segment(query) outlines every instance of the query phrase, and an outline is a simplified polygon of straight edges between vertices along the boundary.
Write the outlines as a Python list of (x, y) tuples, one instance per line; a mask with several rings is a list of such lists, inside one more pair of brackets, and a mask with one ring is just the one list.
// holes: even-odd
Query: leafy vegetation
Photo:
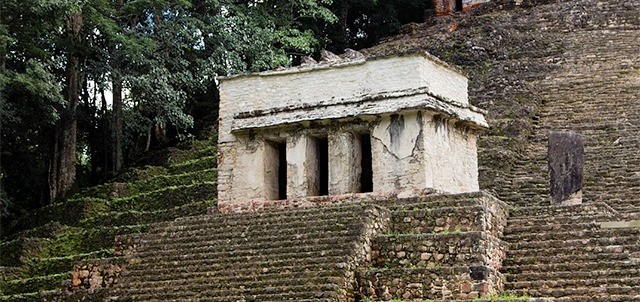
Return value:
[(0, 3), (0, 149), (0, 214), (11, 219), (65, 197), (78, 188), (98, 184), (116, 175), (146, 156), (149, 151), (157, 150), (194, 136), (212, 138), (217, 118), (218, 93), (215, 80), (216, 76), (258, 71), (296, 64), (303, 55), (317, 55), (323, 47), (340, 53), (346, 47), (360, 48), (372, 45), (385, 36), (395, 33), (404, 22), (423, 21), (427, 2), (414, 0), (393, 1), (389, 0), (274, 0), (252, 1), (208, 0), (59, 0), (5, 0)]

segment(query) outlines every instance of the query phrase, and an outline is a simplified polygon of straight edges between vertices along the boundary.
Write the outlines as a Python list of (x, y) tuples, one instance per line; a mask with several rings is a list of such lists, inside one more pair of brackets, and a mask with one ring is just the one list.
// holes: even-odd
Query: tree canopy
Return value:
[(300, 56), (316, 54), (323, 48), (339, 51), (347, 47), (360, 48), (372, 45), (382, 37), (395, 33), (403, 23), (421, 21), (427, 6), (426, 1), (357, 0), (78, 0), (3, 0), (0, 4), (0, 213), (27, 211), (62, 197), (75, 187), (97, 183), (117, 173), (144, 152), (196, 135), (205, 129), (215, 127), (217, 99), (216, 76), (258, 71), (294, 64)]

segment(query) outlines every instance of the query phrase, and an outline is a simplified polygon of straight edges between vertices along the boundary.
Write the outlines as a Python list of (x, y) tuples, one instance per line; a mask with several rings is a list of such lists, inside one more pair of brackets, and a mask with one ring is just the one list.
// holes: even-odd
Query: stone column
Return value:
[(351, 133), (335, 133), (328, 136), (329, 144), (329, 195), (333, 195), (360, 192), (361, 160), (361, 149), (359, 140)]
[(319, 173), (318, 168), (319, 166), (315, 140), (308, 136), (303, 135), (290, 138), (287, 142), (287, 191), (290, 198), (296, 198), (319, 195)]
[(550, 183), (550, 192), (552, 204), (568, 205), (580, 204), (582, 201), (582, 187), (584, 159), (583, 161), (584, 146), (583, 139), (581, 135), (577, 133), (568, 131), (549, 131), (548, 152)]

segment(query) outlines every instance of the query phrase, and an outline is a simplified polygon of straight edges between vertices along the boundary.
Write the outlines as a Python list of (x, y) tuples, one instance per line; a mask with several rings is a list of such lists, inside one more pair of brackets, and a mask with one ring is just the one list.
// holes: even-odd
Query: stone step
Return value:
[(584, 301), (603, 302), (636, 302), (640, 301), (640, 296), (637, 292), (626, 295), (624, 294), (608, 294), (608, 293), (596, 296), (592, 294), (588, 295), (575, 295), (564, 297), (559, 297), (552, 300), (555, 302), (580, 302)]
[(415, 209), (428, 209), (451, 208), (473, 206), (484, 205), (495, 202), (507, 205), (495, 197), (483, 191), (481, 192), (477, 192), (457, 194), (437, 195), (438, 194), (404, 198), (394, 198), (376, 203), (382, 206), (387, 207), (392, 211), (409, 211)]
[(562, 262), (556, 263), (532, 264), (504, 266), (501, 270), (503, 273), (515, 274), (535, 272), (545, 272), (568, 271), (582, 271), (610, 269), (617, 270), (634, 269), (638, 267), (638, 261), (628, 260), (623, 261), (590, 262), (574, 263), (566, 263)]
[(512, 249), (507, 252), (508, 257), (516, 258), (526, 256), (552, 256), (586, 254), (609, 253), (625, 253), (630, 254), (636, 251), (640, 251), (640, 244), (634, 244), (632, 245), (621, 245), (599, 246), (570, 246), (555, 248), (529, 249), (524, 250), (520, 249)]
[[(544, 289), (546, 288), (513, 290), (509, 290), (509, 292), (519, 295), (528, 295), (534, 297), (545, 297), (566, 298), (566, 302), (570, 298), (574, 299), (579, 296), (588, 297), (590, 299), (581, 301), (593, 301), (594, 297), (603, 298), (614, 296), (629, 298), (631, 300), (620, 300), (623, 301), (640, 301), (640, 297), (638, 297), (638, 293), (640, 293), (640, 286), (601, 286), (597, 287), (587, 287), (565, 288), (560, 289), (552, 288)], [(610, 300), (600, 300), (603, 301), (612, 301)]]
[(38, 292), (33, 292), (29, 293), (23, 293), (12, 295), (4, 295), (0, 294), (0, 301), (7, 302), (40, 302), (40, 293)]
[(199, 276), (206, 275), (207, 278), (228, 281), (260, 278), (266, 274), (277, 275), (296, 273), (313, 272), (326, 274), (332, 274), (338, 269), (344, 266), (347, 255), (330, 255), (312, 259), (308, 258), (288, 259), (280, 259), (258, 260), (241, 264), (236, 267), (228, 263), (214, 263), (216, 260), (204, 259), (197, 261), (166, 263), (160, 263), (153, 265), (137, 265), (129, 270), (123, 272), (122, 276), (126, 278), (128, 284), (140, 282), (163, 281), (171, 280), (173, 278), (192, 278), (189, 276)]
[(80, 225), (88, 228), (96, 225), (105, 226), (117, 226), (131, 224), (148, 224), (173, 220), (179, 217), (199, 215), (206, 214), (210, 206), (215, 206), (216, 200), (203, 200), (177, 206), (172, 208), (148, 211), (129, 210), (125, 211), (109, 211), (103, 212), (80, 221)]
[(282, 254), (287, 255), (297, 253), (303, 255), (303, 253), (315, 252), (323, 254), (329, 254), (336, 253), (353, 248), (353, 243), (349, 240), (343, 240), (338, 242), (332, 239), (306, 244), (302, 243), (295, 245), (276, 245), (259, 249), (234, 249), (231, 247), (224, 250), (213, 250), (208, 246), (184, 250), (179, 249), (172, 251), (152, 251), (135, 253), (135, 256), (146, 259), (150, 262), (163, 260), (164, 261), (207, 259), (226, 259), (223, 261), (231, 261), (237, 258), (249, 258), (258, 257), (264, 255), (278, 255)]
[(250, 217), (243, 219), (238, 218), (231, 222), (226, 223), (214, 220), (210, 222), (197, 220), (193, 221), (177, 221), (173, 223), (166, 224), (161, 227), (156, 227), (155, 230), (172, 237), (192, 236), (195, 233), (208, 232), (212, 230), (217, 230), (219, 234), (231, 237), (235, 236), (230, 233), (239, 235), (260, 234), (283, 230), (312, 227), (322, 227), (327, 228), (326, 222), (338, 228), (339, 227), (352, 224), (362, 220), (362, 214), (351, 212), (341, 212), (334, 215), (328, 215), (321, 213), (314, 213), (299, 217), (291, 217), (281, 218), (276, 220), (272, 217), (262, 219), (258, 218), (254, 219)]
[(217, 146), (210, 140), (191, 141), (186, 145), (167, 148), (159, 150), (150, 150), (145, 157), (140, 159), (135, 163), (138, 165), (144, 165), (153, 167), (162, 166), (160, 167), (182, 166), (194, 162), (198, 162), (203, 158), (216, 155), (217, 151)]
[(546, 280), (526, 281), (508, 282), (504, 285), (507, 290), (532, 289), (555, 289), (589, 287), (593, 288), (604, 287), (640, 287), (640, 277), (636, 276), (628, 276), (621, 278), (599, 278), (579, 279), (557, 280)]
[(579, 205), (563, 206), (552, 206), (530, 207), (519, 207), (510, 209), (509, 213), (511, 218), (521, 218), (519, 217), (527, 218), (534, 217), (538, 218), (547, 217), (554, 217), (591, 215), (614, 214), (609, 206), (604, 203), (584, 203)]
[(157, 175), (137, 180), (124, 180), (121, 182), (111, 182), (89, 188), (73, 195), (71, 198), (84, 198), (88, 197), (106, 199), (120, 198), (140, 194), (146, 192), (154, 191), (173, 186), (191, 185), (197, 183), (211, 181), (215, 181), (217, 176), (217, 171), (212, 164), (216, 157), (212, 156), (213, 157), (203, 158), (201, 162), (210, 166), (196, 167), (192, 163), (186, 166), (176, 166), (157, 171), (161, 175)]
[(509, 235), (516, 234), (538, 234), (552, 232), (569, 232), (600, 229), (600, 223), (596, 222), (586, 222), (584, 223), (560, 224), (525, 225), (519, 226), (514, 224), (510, 224), (504, 231), (505, 238)]
[(504, 274), (505, 280), (508, 282), (519, 282), (528, 281), (532, 282), (539, 281), (563, 280), (584, 279), (598, 279), (603, 278), (608, 279), (640, 276), (640, 265), (636, 266), (638, 267), (625, 269), (603, 269), (584, 271), (561, 271), (539, 272), (529, 272), (514, 274)]
[(591, 216), (572, 216), (550, 217), (544, 217), (538, 218), (534, 216), (527, 218), (524, 217), (520, 218), (511, 218), (508, 220), (507, 229), (513, 226), (521, 227), (524, 226), (539, 226), (561, 224), (593, 223), (597, 222), (610, 221), (614, 218), (612, 216), (602, 215), (593, 215)]
[[(315, 283), (315, 284), (332, 283), (338, 284), (345, 281), (345, 270), (333, 269), (318, 271), (304, 271), (300, 270), (284, 271), (277, 273), (258, 273), (254, 275), (238, 274), (226, 276), (211, 276), (208, 272), (173, 274), (169, 276), (155, 276), (144, 281), (127, 278), (127, 284), (120, 286), (115, 290), (118, 292), (125, 292), (132, 294), (147, 292), (149, 288), (153, 288), (169, 286), (180, 287), (195, 287), (206, 286), (210, 290), (228, 290), (246, 288), (262, 288), (278, 286), (296, 285), (296, 282)], [(206, 284), (196, 284), (200, 282), (191, 282), (194, 280), (200, 280)]]
[(157, 236), (153, 239), (143, 239), (139, 250), (143, 256), (150, 252), (170, 252), (174, 250), (180, 250), (200, 248), (206, 248), (209, 252), (221, 251), (235, 251), (271, 248), (279, 246), (294, 245), (310, 245), (332, 243), (339, 243), (351, 240), (361, 233), (361, 227), (355, 227), (351, 229), (336, 231), (319, 231), (315, 233), (288, 234), (278, 235), (277, 232), (268, 236), (257, 237), (252, 239), (239, 237), (240, 238), (218, 238), (207, 236), (194, 236), (190, 238), (169, 238), (170, 242), (163, 241), (164, 238)]
[(587, 254), (565, 255), (541, 256), (509, 257), (503, 261), (505, 266), (520, 265), (542, 264), (563, 263), (571, 263), (594, 262), (620, 261), (631, 260), (628, 253), (597, 253), (593, 254)]
[(197, 201), (212, 200), (217, 198), (217, 184), (214, 182), (204, 182), (196, 184), (165, 188), (160, 190), (142, 193), (134, 196), (116, 199), (109, 203), (111, 209), (117, 211), (126, 211), (130, 210), (147, 211), (153, 211), (159, 209), (176, 207)]
[(5, 295), (12, 295), (24, 293), (31, 293), (46, 290), (52, 290), (60, 288), (63, 281), (69, 280), (71, 276), (70, 272), (61, 273), (52, 275), (38, 276), (11, 280), (4, 283), (0, 284), (0, 291)]
[[(151, 287), (147, 287), (145, 291), (124, 291), (117, 295), (127, 295), (125, 301), (153, 301), (157, 300), (170, 301), (174, 301), (178, 299), (195, 299), (199, 301), (259, 301), (274, 300), (280, 297), (282, 301), (291, 300), (304, 301), (315, 298), (334, 298), (338, 289), (338, 285), (329, 283), (317, 284), (309, 284), (303, 280), (289, 280), (289, 282), (297, 285), (282, 285), (258, 287), (254, 287), (248, 286), (243, 289), (239, 288), (219, 289), (209, 289), (210, 285), (206, 279), (201, 280), (194, 280), (181, 284), (181, 283), (161, 285)], [(241, 300), (234, 299), (241, 296)]]
[(120, 212), (135, 211), (156, 211), (160, 209), (172, 208), (199, 201), (217, 199), (216, 182), (204, 182), (199, 184), (165, 188), (155, 191), (147, 192), (124, 198), (119, 198), (111, 200), (95, 198), (88, 198), (68, 199), (63, 202), (49, 205), (36, 210), (14, 221), (7, 229), (7, 233), (15, 233), (43, 225), (50, 222), (55, 221), (68, 226), (80, 226), (83, 220), (108, 211)]
[(525, 242), (555, 240), (573, 240), (586, 239), (607, 238), (633, 236), (638, 236), (640, 242), (640, 229), (595, 229), (593, 230), (575, 230), (571, 231), (557, 230), (559, 231), (549, 230), (548, 232), (536, 233), (522, 233), (505, 235), (503, 239), (508, 242), (519, 242), (517, 243)]
[(525, 242), (510, 242), (510, 250), (516, 250), (540, 249), (547, 248), (560, 248), (570, 246), (585, 246), (600, 247), (616, 245), (635, 245), (640, 243), (640, 237), (634, 235), (629, 236), (624, 236), (596, 238), (572, 239), (567, 239), (555, 240), (557, 239), (548, 240)]
[(109, 257), (113, 255), (113, 249), (105, 249), (98, 251), (62, 257), (36, 258), (32, 258), (25, 261), (23, 267), (22, 265), (23, 274), (33, 277), (38, 276), (52, 275), (69, 272), (73, 269), (73, 265), (78, 261), (89, 261)]
[(273, 223), (282, 220), (306, 220), (310, 217), (325, 217), (329, 218), (334, 217), (338, 217), (353, 216), (362, 217), (366, 209), (372, 205), (350, 205), (338, 205), (282, 210), (272, 210), (248, 213), (224, 214), (214, 213), (216, 214), (185, 217), (177, 218), (174, 223), (170, 223), (159, 225), (159, 228), (173, 227), (177, 229), (190, 225), (231, 225), (249, 225), (266, 221)]
[(240, 269), (243, 274), (262, 274), (266, 271), (275, 272), (279, 272), (298, 269), (293, 265), (299, 265), (306, 269), (312, 268), (319, 270), (330, 269), (336, 267), (335, 263), (342, 263), (348, 260), (348, 254), (331, 254), (311, 258), (307, 257), (288, 258), (284, 257), (272, 257), (252, 259), (248, 259), (244, 262), (238, 261), (231, 261), (227, 262), (219, 259), (206, 259), (208, 258), (180, 261), (178, 260), (169, 262), (165, 261), (151, 262), (145, 262), (128, 268), (124, 275), (129, 276), (133, 280), (144, 278), (152, 279), (157, 278), (147, 274), (154, 274), (154, 276), (169, 274), (184, 274), (206, 272), (212, 277), (221, 276), (236, 275)]

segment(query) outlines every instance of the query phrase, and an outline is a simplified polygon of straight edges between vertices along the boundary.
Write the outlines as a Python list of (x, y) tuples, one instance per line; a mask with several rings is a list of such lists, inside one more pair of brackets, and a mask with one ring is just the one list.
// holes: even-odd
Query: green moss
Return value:
[(131, 210), (123, 212), (106, 212), (84, 220), (81, 224), (87, 228), (99, 225), (104, 226), (132, 225), (145, 224), (149, 224), (157, 222), (172, 220), (179, 217), (205, 214), (208, 208), (216, 205), (215, 200), (205, 200), (167, 209), (163, 209), (148, 211)]
[(72, 270), (74, 265), (77, 261), (91, 259), (100, 259), (113, 256), (113, 249), (106, 249), (93, 252), (73, 255), (63, 257), (41, 258), (33, 258), (25, 261), (22, 268), (23, 269), (22, 276), (25, 277), (43, 275), (49, 275), (67, 272)]
[(181, 206), (195, 201), (210, 200), (217, 198), (217, 187), (215, 182), (205, 182), (197, 184), (182, 186), (172, 186), (161, 190), (145, 193), (130, 197), (118, 199), (114, 200), (111, 204), (113, 209), (122, 212), (131, 210), (144, 211), (152, 211), (158, 209), (164, 209)]
[(37, 291), (33, 293), (24, 293), (12, 295), (0, 295), (0, 301), (7, 302), (39, 302), (40, 300), (40, 295)]
[(51, 290), (59, 288), (62, 282), (71, 278), (70, 272), (63, 273), (52, 275), (40, 276), (9, 281), (0, 285), (0, 291), (7, 295), (26, 293), (32, 293), (47, 290)]
[(0, 244), (0, 255), (3, 255), (0, 258), (0, 266), (20, 266), (20, 258), (22, 251), (23, 241), (20, 239), (15, 239), (10, 241)]
[(168, 173), (166, 167), (160, 166), (146, 166), (142, 167), (131, 168), (120, 174), (113, 180), (116, 182), (126, 182), (133, 181), (142, 180), (150, 178), (161, 175), (164, 175)]
[(170, 174), (157, 176), (147, 179), (125, 183), (120, 182), (116, 183), (110, 183), (95, 187), (85, 192), (89, 196), (102, 199), (112, 199), (129, 197), (147, 192), (154, 191), (173, 186), (189, 185), (204, 182), (214, 182), (217, 178), (217, 170), (214, 168), (207, 169), (193, 172), (187, 172), (180, 174)]
[(15, 221), (8, 227), (9, 233), (16, 233), (25, 230), (33, 229), (54, 221), (67, 225), (73, 226), (78, 225), (79, 221), (94, 214), (108, 210), (107, 200), (95, 198), (78, 198), (76, 199), (70, 199), (63, 202), (54, 204), (38, 209), (29, 215)]

